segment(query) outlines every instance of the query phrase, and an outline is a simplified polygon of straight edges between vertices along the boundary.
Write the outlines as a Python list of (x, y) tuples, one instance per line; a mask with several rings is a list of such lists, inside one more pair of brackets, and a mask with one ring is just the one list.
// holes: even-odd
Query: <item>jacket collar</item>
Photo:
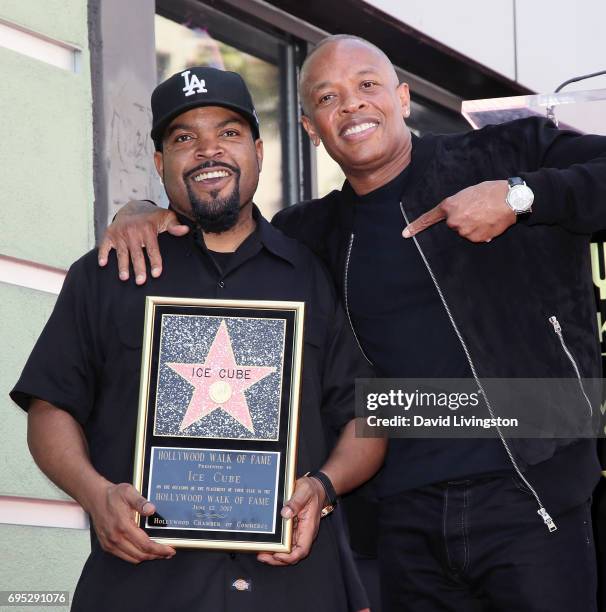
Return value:
[[(427, 165), (433, 156), (437, 142), (435, 136), (429, 135), (421, 137), (411, 134), (412, 138), (412, 153), (410, 163), (408, 167), (409, 171), (409, 178), (406, 185), (414, 186), (422, 176), (425, 170)], [(347, 180), (346, 180), (341, 188), (341, 192), (345, 199), (349, 202), (354, 198), (355, 192)]]
[[(410, 193), (420, 181), (429, 163), (434, 156), (437, 140), (435, 136), (430, 134), (420, 137), (412, 133), (412, 152), (411, 161), (409, 167), (409, 176), (406, 182), (405, 193)], [(336, 192), (338, 195), (338, 214), (341, 227), (351, 230), (353, 226), (353, 208), (351, 205), (355, 192), (347, 180), (343, 184), (340, 192)]]

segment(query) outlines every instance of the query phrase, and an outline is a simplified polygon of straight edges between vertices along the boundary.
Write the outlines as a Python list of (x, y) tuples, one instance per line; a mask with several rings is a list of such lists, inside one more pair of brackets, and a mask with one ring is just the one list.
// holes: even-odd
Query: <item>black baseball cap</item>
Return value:
[(204, 66), (194, 66), (173, 75), (155, 88), (151, 96), (152, 120), (151, 138), (154, 142), (156, 150), (160, 150), (165, 129), (174, 118), (191, 109), (202, 106), (218, 106), (230, 109), (242, 115), (250, 124), (254, 138), (259, 138), (259, 123), (250, 92), (241, 76), (237, 73)]

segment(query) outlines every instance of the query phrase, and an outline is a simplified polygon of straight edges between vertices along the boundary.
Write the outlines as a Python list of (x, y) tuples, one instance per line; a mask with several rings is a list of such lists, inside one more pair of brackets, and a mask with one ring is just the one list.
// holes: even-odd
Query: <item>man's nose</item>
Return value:
[(345, 113), (353, 113), (365, 108), (367, 105), (365, 100), (354, 93), (344, 97), (341, 106), (341, 111)]
[(199, 138), (197, 142), (195, 153), (198, 158), (214, 159), (222, 156), (224, 152), (221, 142), (217, 139), (211, 138)]

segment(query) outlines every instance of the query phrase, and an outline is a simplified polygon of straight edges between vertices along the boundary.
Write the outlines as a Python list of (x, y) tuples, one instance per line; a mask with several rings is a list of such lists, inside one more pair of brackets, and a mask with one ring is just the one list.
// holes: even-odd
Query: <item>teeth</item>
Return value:
[(204, 180), (207, 180), (216, 178), (220, 178), (229, 176), (229, 173), (223, 170), (217, 171), (204, 172), (200, 174), (195, 176), (194, 179), (196, 182), (200, 182)]
[(377, 126), (377, 123), (371, 123), (367, 122), (362, 124), (350, 127), (344, 133), (344, 135), (350, 135), (358, 133)]

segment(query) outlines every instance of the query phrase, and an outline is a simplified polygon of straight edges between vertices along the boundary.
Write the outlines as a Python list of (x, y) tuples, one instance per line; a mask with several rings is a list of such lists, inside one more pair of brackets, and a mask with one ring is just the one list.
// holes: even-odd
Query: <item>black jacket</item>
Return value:
[[(457, 135), (431, 136), (413, 139), (412, 160), (402, 204), (405, 219), (410, 222), (446, 198), (469, 186), (485, 181), (521, 176), (536, 194), (532, 213), (489, 244), (472, 244), (441, 222), (417, 235), (418, 245), (440, 289), (479, 379), (504, 378), (569, 378), (576, 375), (569, 356), (563, 350), (549, 318), (556, 315), (582, 377), (597, 378), (602, 375), (590, 265), (590, 233), (606, 227), (606, 137), (583, 135), (560, 130), (546, 120), (531, 118)], [(321, 199), (304, 202), (279, 212), (272, 222), (284, 232), (304, 242), (329, 265), (347, 307), (347, 282), (348, 253), (355, 241), (352, 231), (353, 212), (343, 194), (351, 187), (346, 183), (343, 191), (334, 191)], [(547, 506), (545, 499), (558, 501), (558, 494), (547, 484), (551, 479), (548, 464), (559, 449), (575, 455), (583, 483), (578, 495), (589, 495), (599, 473), (594, 442), (565, 439), (509, 440), (515, 465), (523, 472), (531, 473), (534, 465), (538, 480), (550, 491), (539, 491), (539, 506)]]

